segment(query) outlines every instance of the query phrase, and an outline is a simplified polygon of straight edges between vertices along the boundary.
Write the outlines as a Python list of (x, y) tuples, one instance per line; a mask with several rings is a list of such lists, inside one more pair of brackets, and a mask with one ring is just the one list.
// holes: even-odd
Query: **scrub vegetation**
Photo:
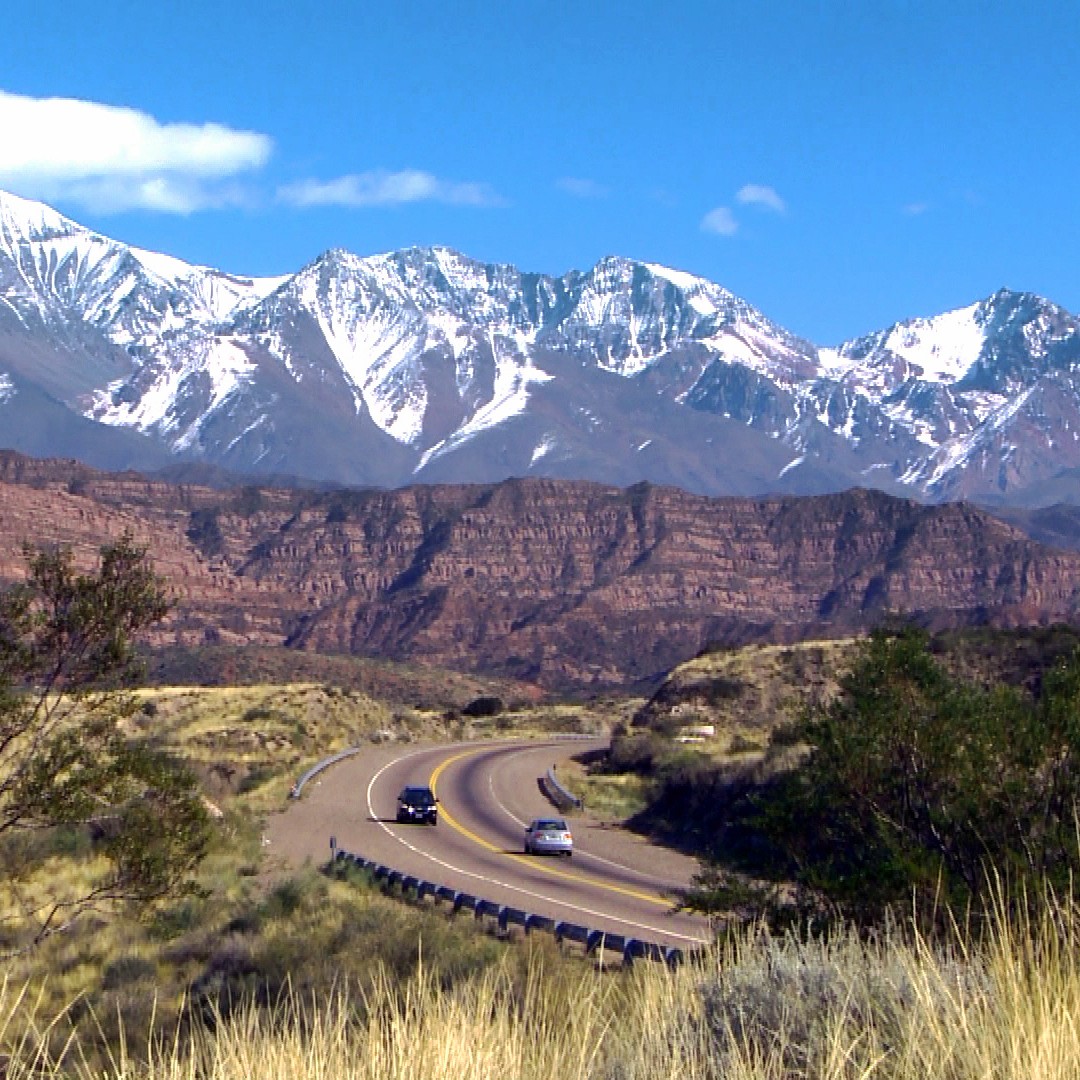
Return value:
[(1001, 656), (974, 648), (971, 639), (935, 639), (923, 631), (907, 626), (881, 629), (850, 650), (829, 694), (810, 696), (788, 721), (772, 725), (763, 751), (714, 757), (645, 727), (617, 738), (603, 768), (650, 778), (649, 798), (635, 823), (699, 853), (707, 862), (687, 905), (729, 916), (738, 913), (789, 921), (840, 920), (871, 928), (901, 910), (928, 926), (953, 918), (986, 919), (998, 876), (1030, 902), (1047, 888), (1068, 893), (1080, 866), (1076, 809), (1080, 798), (1080, 652), (1062, 650), (1060, 634), (1047, 635), (1042, 664), (1033, 664), (1030, 647), (1009, 649), (1013, 682), (1003, 681)]
[[(542, 702), (508, 682), (448, 681), (443, 699), (431, 671), (343, 665), (343, 686), (313, 665), (283, 683), (265, 677), (281, 656), (249, 657), (246, 678), (216, 686), (118, 685), (138, 623), (75, 652), (79, 662), (49, 683), (43, 645), (95, 624), (108, 582), (127, 581), (147, 620), (161, 608), (138, 551), (125, 546), (88, 579), (75, 575), (62, 552), (37, 557), (29, 588), (4, 596), (6, 721), (25, 723), (34, 702), (57, 720), (50, 769), (26, 768), (36, 787), (6, 786), (10, 820), (34, 823), (35, 843), (4, 841), (9, 876), (17, 868), (21, 908), (5, 908), (9, 936), (15, 915), (120, 880), (151, 885), (81, 907), (61, 932), (34, 934), (9, 951), (0, 974), (0, 1073), (6, 1077), (197, 1078), (300, 1077), (629, 1078), (1060, 1078), (1080, 1076), (1080, 916), (1073, 897), (1080, 666), (1070, 634), (931, 636), (901, 627), (865, 640), (706, 654), (672, 676), (649, 701)], [(431, 901), (409, 901), (350, 867), (287, 869), (268, 858), (261, 838), (265, 816), (283, 805), (296, 775), (317, 758), (355, 743), (504, 734), (614, 731), (612, 754), (580, 763), (564, 777), (600, 816), (623, 817), (712, 857), (689, 901), (717, 915), (718, 941), (675, 970), (562, 948), (543, 934), (509, 940), (472, 918), (454, 918)], [(72, 795), (81, 776), (118, 824), (106, 829)], [(155, 807), (172, 790), (178, 817), (122, 816), (129, 808)], [(89, 722), (100, 724), (104, 747), (69, 737)]]
[(784, 1080), (792, 1078), (922, 1080), (929, 1076), (963, 1080), (1070, 1080), (1080, 1073), (1080, 943), (1076, 910), (1058, 902), (1017, 918), (1001, 903), (988, 931), (973, 944), (958, 928), (933, 940), (893, 925), (870, 938), (848, 931), (810, 940), (749, 925), (677, 971), (640, 963), (628, 971), (604, 972), (565, 963), (549, 949), (525, 947), (450, 981), (425, 962), (433, 948), (426, 939), (405, 976), (380, 957), (371, 957), (361, 987), (340, 980), (315, 992), (290, 986), (267, 1004), (252, 998), (232, 1004), (221, 998), (207, 1004), (197, 1024), (155, 1025), (156, 1036), (133, 1050), (130, 1033), (98, 1030), (68, 1041), (69, 1015), (51, 1016), (28, 989), (9, 980), (0, 987), (0, 1039), (8, 1048), (7, 1076), (241, 1080), (331, 1076), (383, 1080), (429, 1075), (452, 1080), (494, 1080), (706, 1078)]
[[(208, 818), (191, 771), (155, 741), (133, 736), (123, 729), (135, 702), (121, 687), (133, 664), (133, 637), (164, 616), (167, 606), (162, 584), (150, 570), (145, 554), (126, 537), (102, 549), (99, 567), (90, 575), (77, 573), (70, 550), (27, 552), (28, 579), (0, 596), (0, 955), (14, 955), (33, 948), (92, 913), (146, 905), (186, 890), (209, 842)], [(74, 862), (74, 873), (61, 869)]]

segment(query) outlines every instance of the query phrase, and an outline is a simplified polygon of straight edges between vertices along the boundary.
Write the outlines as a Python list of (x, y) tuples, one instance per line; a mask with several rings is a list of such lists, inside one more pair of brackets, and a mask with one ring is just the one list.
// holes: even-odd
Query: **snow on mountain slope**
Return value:
[[(820, 350), (821, 374), (811, 394), (829, 385), (844, 385), (854, 401), (860, 401), (918, 443), (920, 448), (894, 459), (890, 465), (899, 482), (929, 497), (971, 489), (975, 473), (982, 475), (981, 488), (999, 494), (1033, 470), (1039, 457), (1052, 472), (1054, 459), (1063, 467), (1072, 457), (1050, 433), (1061, 422), (1060, 409), (1076, 410), (1080, 404), (1075, 376), (1080, 362), (1080, 322), (1066, 311), (1034, 295), (1001, 290), (985, 300), (929, 319), (910, 320), (836, 348)], [(1035, 388), (1056, 385), (1054, 418), (1035, 414)], [(1030, 452), (1026, 469), (1015, 469), (1016, 453), (1009, 432), (1014, 430)], [(887, 458), (887, 448), (881, 449), (879, 460)]]
[[(180, 456), (289, 471), (296, 459), (314, 474), (402, 483), (439, 462), (438, 476), (452, 475), (451, 461), (468, 461), (476, 475), (568, 469), (567, 454), (586, 454), (597, 477), (625, 474), (631, 459), (650, 474), (703, 490), (723, 490), (725, 468), (717, 465), (739, 428), (755, 436), (738, 453), (769, 461), (777, 488), (805, 482), (871, 483), (938, 499), (954, 492), (1018, 490), (1032, 477), (1071, 467), (1080, 426), (1080, 325), (1074, 316), (1037, 296), (1003, 290), (984, 300), (931, 318), (913, 319), (833, 348), (819, 348), (791, 333), (718, 284), (679, 270), (615, 256), (557, 277), (474, 260), (444, 247), (416, 248), (367, 257), (332, 249), (292, 276), (258, 279), (232, 275), (112, 241), (39, 204), (0, 193), (0, 399), (14, 391), (7, 371), (32, 380), (38, 362), (44, 390), (100, 424), (143, 432)], [(18, 333), (19, 352), (4, 352), (4, 333)]]
[[(917, 319), (894, 325), (888, 330), (833, 349), (821, 349), (820, 354), (822, 374), (836, 379), (858, 374), (865, 383), (867, 375), (885, 368), (896, 382), (912, 376), (926, 382), (957, 382), (977, 359), (986, 340), (986, 309), (984, 304), (977, 303), (928, 319)], [(883, 364), (884, 357), (894, 359), (895, 363)]]
[(229, 317), (239, 306), (258, 302), (286, 279), (243, 279), (208, 268), (193, 266), (175, 258), (128, 247), (80, 226), (42, 205), (0, 192), (0, 255), (5, 256), (0, 272), (4, 295), (12, 311), (33, 311), (44, 320), (62, 310), (77, 312), (80, 318), (104, 331), (118, 345), (138, 344), (194, 321), (210, 325)]
[[(184, 451), (195, 445), (201, 427), (206, 418), (220, 408), (251, 379), (256, 369), (241, 345), (225, 337), (198, 338), (193, 346), (185, 351), (178, 362), (144, 369), (145, 380), (137, 396), (126, 393), (129, 385), (127, 379), (112, 383), (97, 394), (87, 413), (99, 422), (113, 427), (130, 427), (142, 431), (156, 430), (170, 436), (174, 451)], [(199, 407), (194, 413), (177, 408), (177, 403), (185, 397), (201, 399)]]
[[(418, 473), (433, 460), (448, 453), (481, 433), (525, 412), (528, 406), (530, 387), (552, 381), (554, 377), (532, 364), (528, 357), (526, 340), (520, 338), (508, 362), (500, 362), (500, 348), (493, 334), (489, 341), (492, 356), (496, 358), (496, 370), (491, 397), (462, 425), (449, 437), (438, 442), (423, 452), (414, 472)], [(530, 457), (530, 466), (545, 455), (537, 455), (535, 449)], [(544, 454), (553, 448), (553, 444), (546, 442)]]
[(61, 236), (81, 229), (53, 209), (41, 203), (28, 200), (15, 195), (0, 191), (0, 248), (12, 259), (16, 258), (18, 245), (32, 239), (45, 239), (51, 236)]
[[(755, 348), (753, 334), (772, 324), (720, 287), (680, 273), (615, 258), (604, 259), (587, 274), (573, 273), (560, 279), (524, 274), (512, 267), (484, 265), (447, 249), (433, 247), (364, 258), (338, 251), (329, 252), (304, 270), (251, 315), (251, 325), (267, 335), (270, 350), (297, 379), (303, 378), (300, 361), (282, 328), (294, 326), (298, 313), (307, 312), (314, 320), (352, 388), (357, 411), (364, 407), (380, 428), (402, 443), (416, 444), (423, 436), (425, 419), (432, 404), (424, 372), (424, 358), (439, 351), (451, 365), (460, 406), (469, 414), (455, 432), (423, 450), (422, 461), (527, 407), (529, 386), (552, 377), (534, 364), (532, 353), (549, 352), (587, 355), (599, 370), (629, 377), (644, 371), (660, 356), (700, 336), (703, 348), (769, 366), (765, 349)], [(745, 319), (748, 337), (736, 337)], [(690, 283), (687, 296), (676, 281)]]

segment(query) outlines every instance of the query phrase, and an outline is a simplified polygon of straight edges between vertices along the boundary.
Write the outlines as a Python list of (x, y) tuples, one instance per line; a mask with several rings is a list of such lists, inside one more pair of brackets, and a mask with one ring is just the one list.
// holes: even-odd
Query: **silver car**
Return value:
[(573, 845), (572, 834), (565, 820), (560, 818), (540, 818), (533, 820), (525, 830), (524, 850), (526, 854), (556, 854), (568, 857), (572, 855)]

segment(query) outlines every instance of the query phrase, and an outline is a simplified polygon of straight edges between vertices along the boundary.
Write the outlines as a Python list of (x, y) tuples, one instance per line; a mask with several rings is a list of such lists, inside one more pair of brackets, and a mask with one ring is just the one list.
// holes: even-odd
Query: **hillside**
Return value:
[(128, 530), (148, 548), (177, 601), (155, 644), (186, 646), (254, 644), (429, 663), (563, 687), (615, 685), (654, 677), (709, 646), (840, 636), (873, 625), (890, 612), (912, 613), (933, 626), (991, 623), (1013, 625), (1069, 619), (1080, 606), (1080, 555), (1043, 548), (977, 509), (959, 503), (930, 507), (865, 490), (815, 498), (713, 499), (646, 485), (620, 489), (566, 481), (519, 480), (487, 485), (317, 492), (251, 487), (225, 491), (6, 455), (0, 458), (0, 579), (15, 580), (23, 570), (22, 544), (68, 543), (87, 559), (106, 540)]

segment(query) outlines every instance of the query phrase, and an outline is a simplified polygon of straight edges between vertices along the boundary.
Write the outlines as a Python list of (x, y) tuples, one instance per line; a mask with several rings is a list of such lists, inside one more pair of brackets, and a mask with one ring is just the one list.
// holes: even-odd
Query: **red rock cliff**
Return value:
[(1042, 548), (1017, 531), (962, 503), (930, 507), (864, 490), (816, 498), (712, 499), (647, 485), (621, 490), (574, 482), (530, 480), (491, 485), (313, 493), (251, 488), (228, 491), (94, 472), (79, 465), (0, 455), (0, 575), (9, 580), (22, 572), (21, 543), (69, 543), (88, 561), (101, 543), (127, 530), (148, 547), (178, 602), (159, 639), (193, 644), (202, 641), (283, 643), (301, 648), (419, 659), (475, 670), (501, 671), (552, 682), (617, 682), (661, 671), (710, 643), (792, 639), (865, 628), (889, 612), (913, 612), (938, 623), (1042, 621), (1072, 617), (1080, 606), (1080, 555)]

